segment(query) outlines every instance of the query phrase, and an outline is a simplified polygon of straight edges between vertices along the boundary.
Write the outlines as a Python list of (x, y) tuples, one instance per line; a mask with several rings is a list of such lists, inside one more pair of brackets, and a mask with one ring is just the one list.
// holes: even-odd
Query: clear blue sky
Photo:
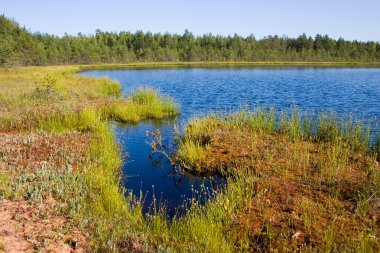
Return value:
[(316, 0), (312, 1), (304, 0), (218, 0), (141, 0), (106, 0), (61, 0), (0, 0), (0, 13), (12, 18), (31, 31), (36, 31), (58, 35), (69, 34), (75, 35), (79, 32), (86, 34), (93, 34), (98, 27), (103, 31), (134, 31), (139, 30), (157, 32), (183, 33), (186, 28), (195, 35), (200, 35), (210, 32), (214, 34), (231, 35), (235, 33), (245, 36), (253, 34), (258, 38), (269, 35), (286, 35), (290, 37), (295, 37), (303, 33), (313, 36), (318, 33), (327, 34), (334, 38), (342, 37), (346, 39), (369, 40), (380, 41), (380, 0)]

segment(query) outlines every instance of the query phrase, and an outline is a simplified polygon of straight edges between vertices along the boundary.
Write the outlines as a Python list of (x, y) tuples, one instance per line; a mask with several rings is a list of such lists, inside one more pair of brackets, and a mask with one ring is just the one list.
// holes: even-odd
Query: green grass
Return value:
[[(172, 117), (179, 114), (178, 106), (169, 99), (161, 95), (156, 91), (152, 89), (143, 89), (139, 88), (136, 92), (126, 99), (119, 99), (101, 107), (85, 107), (76, 112), (65, 111), (58, 109), (51, 115), (47, 117), (44, 115), (38, 115), (33, 119), (37, 121), (36, 127), (43, 130), (50, 131), (63, 131), (71, 129), (76, 129), (82, 131), (87, 131), (97, 127), (97, 126), (101, 120), (112, 120), (120, 122), (136, 123), (145, 119), (160, 119), (166, 117)], [(150, 100), (143, 101), (136, 99), (136, 96), (140, 96)], [(33, 120), (29, 119), (29, 125), (32, 125)]]
[[(373, 214), (379, 211), (378, 192), (380, 184), (380, 168), (376, 160), (377, 154), (369, 143), (369, 128), (359, 123), (354, 124), (352, 119), (341, 120), (332, 115), (322, 114), (314, 118), (301, 114), (296, 108), (291, 114), (277, 113), (273, 110), (258, 110), (254, 112), (243, 111), (227, 116), (208, 116), (190, 121), (183, 136), (178, 136), (178, 148), (175, 159), (186, 168), (197, 171), (218, 171), (225, 175), (229, 175), (227, 189), (202, 207), (195, 204), (188, 214), (177, 221), (169, 228), (179, 230), (179, 241), (186, 241), (185, 245), (198, 245), (197, 250), (211, 249), (216, 252), (218, 247), (229, 252), (264, 251), (275, 250), (287, 252), (297, 250), (309, 252), (320, 251), (332, 251), (375, 252), (380, 248), (379, 235), (380, 229)], [(294, 237), (304, 238), (305, 235), (311, 239), (298, 244)], [(283, 211), (284, 205), (293, 210), (289, 215)], [(275, 220), (279, 216), (284, 216), (283, 220)], [(325, 217), (333, 217), (332, 221)], [(183, 249), (179, 245), (173, 246)]]
[(175, 116), (179, 114), (179, 106), (172, 101), (171, 99), (164, 96), (156, 91), (152, 89), (146, 88), (139, 88), (136, 92), (132, 93), (129, 98), (125, 102), (121, 103), (117, 103), (104, 107), (103, 112), (104, 116), (112, 119), (117, 121), (137, 123), (138, 122), (145, 119), (159, 119), (165, 117), (170, 117)]
[(181, 161), (182, 166), (186, 166), (190, 169), (195, 169), (196, 171), (201, 170), (204, 165), (206, 161), (206, 156), (205, 151), (207, 148), (207, 146), (203, 146), (198, 142), (196, 142), (184, 140), (179, 145), (177, 155)]
[[(94, 79), (72, 76), (82, 67), (51, 67), (43, 68), (2, 69), (0, 73), (1, 128), (6, 134), (23, 135), (19, 142), (25, 145), (39, 138), (53, 146), (54, 153), (49, 153), (46, 162), (35, 170), (31, 167), (23, 168), (22, 159), (8, 171), (0, 173), (0, 198), (15, 200), (23, 199), (37, 204), (50, 197), (66, 205), (54, 207), (55, 214), (70, 218), (70, 225), (88, 234), (89, 251), (100, 252), (123, 252), (136, 251), (159, 252), (244, 252), (253, 251), (304, 252), (327, 251), (376, 252), (379, 248), (379, 227), (376, 219), (378, 212), (378, 193), (380, 189), (380, 175), (376, 158), (379, 144), (373, 147), (369, 146), (369, 129), (363, 125), (354, 124), (353, 120), (342, 121), (331, 115), (324, 114), (314, 118), (302, 114), (295, 109), (291, 114), (261, 109), (252, 112), (243, 111), (230, 115), (196, 118), (188, 124), (184, 136), (177, 136), (178, 150), (176, 159), (191, 169), (201, 171), (222, 157), (215, 169), (226, 175), (227, 185), (223, 190), (204, 189), (200, 192), (194, 192), (194, 198), (183, 204), (188, 213), (169, 222), (162, 208), (145, 218), (142, 213), (143, 197), (127, 195), (120, 185), (122, 158), (110, 124), (111, 120), (135, 123), (145, 119), (155, 119), (174, 116), (179, 113), (178, 105), (168, 98), (154, 90), (141, 88), (126, 98), (121, 97), (119, 84), (107, 79)], [(83, 137), (84, 153), (54, 141), (59, 137), (66, 138), (75, 134)], [(297, 244), (296, 234), (310, 238)], [(204, 206), (198, 201), (206, 196), (211, 197)], [(126, 67), (152, 67), (148, 64), (130, 65)], [(7, 150), (11, 155), (16, 146), (10, 146)], [(235, 154), (246, 154), (236, 159)], [(5, 152), (0, 162), (7, 158)]]
[[(58, 216), (70, 217), (70, 225), (90, 234), (87, 239), (91, 251), (117, 251), (123, 248), (132, 250), (134, 244), (149, 249), (145, 233), (146, 222), (142, 216), (140, 200), (132, 196), (126, 198), (124, 190), (120, 186), (120, 167), (122, 160), (118, 146), (110, 126), (110, 120), (135, 123), (144, 119), (157, 119), (174, 116), (179, 113), (179, 108), (172, 100), (151, 89), (141, 88), (126, 98), (121, 97), (120, 84), (107, 79), (95, 79), (72, 76), (78, 69), (73, 67), (58, 67), (56, 68), (24, 68), (20, 70), (4, 70), (0, 73), (1, 103), (6, 114), (1, 115), (1, 131), (11, 136), (14, 132), (20, 139), (20, 145), (38, 143), (39, 140), (46, 142), (54, 153), (47, 154), (49, 159), (42, 166), (38, 164), (37, 169), (26, 167), (22, 174), (22, 166), (29, 158), (15, 158), (18, 164), (11, 164), (8, 170), (0, 174), (0, 197), (14, 200), (24, 199), (36, 204), (49, 197), (66, 204), (64, 209), (54, 207), (53, 213)], [(66, 139), (72, 131), (80, 131), (75, 134), (91, 139), (84, 155), (74, 153), (77, 147), (60, 146), (55, 143), (54, 139)], [(0, 158), (0, 162), (7, 162), (7, 156), (13, 154), (13, 147), (6, 147), (6, 155)], [(33, 159), (40, 159), (38, 152), (31, 155)], [(14, 89), (15, 83), (23, 89)], [(20, 152), (13, 155), (20, 156)], [(74, 165), (76, 172), (72, 171)], [(78, 158), (80, 163), (76, 165)]]
[(222, 115), (210, 115), (203, 118), (195, 118), (191, 120), (185, 130), (185, 137), (177, 137), (177, 144), (178, 148), (176, 156), (177, 160), (186, 167), (201, 172), (203, 167), (207, 162), (206, 152), (209, 148), (209, 144), (215, 131), (222, 131), (228, 129), (228, 131), (241, 132), (242, 128), (260, 134), (269, 134), (278, 133), (287, 136), (295, 142), (306, 141), (318, 141), (322, 143), (330, 143), (328, 146), (332, 151), (331, 155), (335, 156), (335, 159), (345, 159), (340, 155), (339, 150), (348, 148), (354, 151), (370, 152), (370, 150), (376, 150), (376, 144), (370, 147), (370, 128), (361, 122), (354, 123), (352, 118), (346, 119), (338, 119), (336, 115), (323, 113), (313, 117), (306, 114), (301, 114), (298, 108), (294, 108), (291, 113), (281, 112), (277, 112), (273, 109), (265, 110), (258, 107), (255, 111), (251, 112), (243, 110), (228, 116)]
[(91, 146), (87, 168), (84, 176), (85, 178), (84, 184), (87, 189), (82, 200), (83, 204), (83, 209), (79, 216), (85, 217), (92, 231), (91, 240), (92, 248), (96, 251), (105, 251), (116, 249), (129, 240), (133, 240), (143, 223), (143, 219), (141, 209), (137, 201), (135, 205), (132, 195), (129, 199), (125, 199), (124, 192), (120, 187), (120, 170), (121, 158), (119, 154), (119, 148), (115, 142), (113, 133), (110, 129), (107, 123), (102, 123), (94, 130), (95, 138)]

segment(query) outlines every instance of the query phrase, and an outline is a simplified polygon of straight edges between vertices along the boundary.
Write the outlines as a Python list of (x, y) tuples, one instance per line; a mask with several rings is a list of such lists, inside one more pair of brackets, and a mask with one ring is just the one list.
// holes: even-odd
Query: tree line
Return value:
[(46, 65), (69, 64), (121, 63), (141, 61), (158, 62), (169, 61), (173, 62), (180, 61), (262, 61), (333, 62), (380, 62), (380, 46), (379, 42), (370, 41), (366, 42), (356, 41), (348, 41), (341, 38), (337, 40), (333, 39), (326, 35), (317, 35), (313, 38), (304, 34), (296, 38), (273, 36), (256, 39), (253, 35), (244, 37), (238, 35), (230, 36), (223, 36), (208, 34), (201, 36), (195, 36), (187, 30), (182, 35), (166, 33), (164, 34), (138, 31), (134, 33), (130, 32), (105, 32), (98, 30), (92, 35), (84, 35), (80, 33), (76, 36), (66, 35), (62, 37), (40, 33), (32, 33), (20, 26), (17, 22), (2, 15), (0, 19), (0, 65), (4, 66), (11, 65)]

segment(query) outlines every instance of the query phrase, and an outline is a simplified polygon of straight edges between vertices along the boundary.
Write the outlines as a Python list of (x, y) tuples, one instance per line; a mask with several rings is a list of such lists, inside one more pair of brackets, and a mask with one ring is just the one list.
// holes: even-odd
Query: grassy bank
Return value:
[(6, 251), (11, 249), (46, 250), (61, 251), (68, 247), (75, 250), (98, 251), (112, 251), (118, 249), (140, 249), (144, 244), (143, 221), (138, 201), (124, 197), (124, 191), (119, 188), (121, 156), (110, 125), (110, 120), (135, 123), (142, 120), (175, 116), (179, 113), (178, 106), (169, 99), (153, 90), (143, 88), (139, 89), (126, 98), (122, 97), (119, 83), (106, 79), (85, 78), (72, 75), (80, 69), (76, 67), (53, 67), (39, 68), (32, 67), (13, 69), (0, 69), (0, 102), (1, 106), (0, 119), (0, 200), (5, 208), (0, 214), (3, 219), (0, 225), (8, 233), (0, 239), (1, 248)]
[(220, 248), (228, 241), (233, 249), (239, 251), (256, 251), (263, 252), (275, 250), (281, 252), (313, 252), (317, 251), (332, 252), (377, 252), (380, 248), (380, 200), (379, 196), (380, 184), (380, 168), (375, 148), (369, 146), (369, 133), (365, 126), (355, 125), (350, 121), (341, 121), (329, 115), (321, 115), (314, 120), (295, 111), (290, 117), (285, 114), (279, 117), (274, 111), (258, 111), (254, 113), (240, 112), (227, 117), (210, 116), (195, 119), (187, 126), (184, 136), (179, 138), (178, 149), (175, 159), (185, 167), (197, 173), (219, 173), (228, 177), (228, 188), (205, 208), (197, 208), (195, 217), (205, 217), (201, 224), (209, 233), (209, 239), (213, 238)]
[[(68, 66), (62, 67), (0, 69), (0, 198), (1, 204), (0, 215), (5, 222), (0, 222), (0, 228), (9, 232), (0, 237), (0, 248), (23, 247), (36, 251), (69, 249), (93, 252), (229, 252), (267, 251), (290, 252), (340, 251), (375, 252), (380, 248), (379, 213), (380, 169), (375, 150), (369, 146), (369, 136), (366, 128), (347, 121), (340, 121), (328, 115), (321, 115), (313, 126), (313, 120), (296, 112), (278, 117), (274, 111), (241, 112), (227, 117), (210, 116), (193, 120), (186, 128), (185, 135), (178, 137), (178, 150), (174, 159), (195, 173), (219, 173), (227, 178), (227, 187), (216, 195), (210, 188), (195, 194), (216, 196), (204, 205), (198, 203), (197, 196), (188, 203), (187, 214), (169, 221), (161, 210), (144, 218), (140, 196), (126, 196), (120, 185), (120, 166), (122, 159), (110, 125), (111, 121), (137, 122), (143, 119), (169, 117), (178, 114), (178, 106), (165, 96), (148, 89), (140, 89), (126, 98), (122, 98), (119, 84), (108, 79), (86, 78), (73, 75), (85, 67)], [(91, 66), (91, 68), (116, 68), (155, 67), (149, 64)], [(169, 63), (169, 67), (179, 67), (178, 63)], [(167, 65), (153, 64), (158, 67)]]

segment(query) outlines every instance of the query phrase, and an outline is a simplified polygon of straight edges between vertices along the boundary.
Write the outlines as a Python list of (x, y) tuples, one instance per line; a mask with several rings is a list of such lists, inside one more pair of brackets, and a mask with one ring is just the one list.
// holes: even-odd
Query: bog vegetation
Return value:
[(228, 178), (228, 185), (226, 190), (203, 208), (192, 209), (191, 215), (199, 220), (193, 225), (208, 230), (207, 238), (213, 238), (218, 246), (234, 251), (321, 252), (378, 252), (380, 248), (380, 180), (379, 151), (376, 145), (370, 145), (369, 129), (363, 125), (353, 124), (352, 120), (340, 120), (332, 115), (322, 114), (314, 119), (295, 110), (290, 114), (276, 114), (274, 110), (267, 111), (260, 109), (255, 112), (242, 111), (225, 117), (215, 115), (194, 119), (186, 128), (184, 135), (178, 137), (178, 149), (173, 159), (196, 173), (218, 173)]
[[(204, 189), (185, 204), (186, 214), (168, 221), (164, 210), (158, 209), (152, 214), (144, 216), (142, 212), (143, 196), (125, 195), (125, 190), (120, 187), (122, 158), (111, 125), (113, 121), (136, 123), (142, 120), (176, 116), (179, 112), (179, 105), (153, 89), (140, 88), (125, 98), (121, 94), (120, 84), (106, 78), (86, 78), (73, 75), (84, 68), (76, 66), (34, 67), (10, 67), (22, 65), (38, 65), (80, 63), (121, 63), (135, 61), (280, 61), (380, 62), (380, 43), (337, 40), (318, 35), (313, 39), (303, 35), (295, 39), (274, 36), (258, 40), (253, 37), (227, 37), (208, 35), (196, 37), (187, 31), (182, 35), (121, 32), (117, 34), (97, 31), (95, 35), (57, 36), (29, 32), (4, 16), (0, 16), (0, 65), (7, 67), (0, 69), (0, 229), (0, 250), (26, 249), (36, 251), (62, 251), (65, 247), (92, 252), (265, 252), (269, 251), (288, 252), (378, 252), (380, 248), (380, 142), (371, 143), (367, 127), (348, 120), (342, 121), (331, 115), (321, 115), (316, 118), (307, 117), (296, 110), (289, 114), (278, 114), (273, 110), (243, 111), (227, 116), (212, 115), (189, 122), (184, 133), (176, 136), (177, 150), (168, 158), (192, 173), (211, 174), (216, 173), (226, 178), (227, 186), (222, 190)], [(204, 204), (200, 204), (204, 195), (214, 196)], [(151, 145), (159, 151), (159, 140)]]
[(167, 33), (163, 34), (138, 31), (134, 33), (128, 32), (122, 32), (116, 33), (97, 30), (94, 35), (85, 35), (80, 33), (76, 36), (66, 35), (62, 37), (40, 33), (31, 33), (16, 22), (1, 15), (0, 20), (0, 65), (48, 65), (71, 64), (114, 63), (122, 63), (140, 61), (176, 62), (181, 61), (189, 62), (194, 61), (268, 61), (277, 62), (281, 61), (304, 62), (367, 62), (372, 63), (380, 61), (380, 43), (371, 41), (366, 42), (354, 41), (348, 41), (341, 38), (337, 40), (330, 38), (326, 35), (317, 35), (313, 38), (304, 34), (296, 38), (273, 36), (257, 39), (253, 36), (243, 37), (237, 35), (231, 36), (216, 36), (208, 33), (202, 36), (195, 36), (186, 30), (183, 35)]
[[(349, 121), (341, 121), (329, 115), (322, 115), (315, 120), (295, 111), (291, 114), (278, 115), (274, 110), (250, 112), (244, 111), (221, 117), (212, 115), (189, 122), (184, 134), (177, 135), (177, 151), (171, 159), (193, 173), (217, 173), (227, 178), (227, 187), (222, 190), (204, 189), (185, 204), (186, 214), (168, 221), (164, 210), (158, 209), (152, 214), (144, 216), (142, 212), (143, 196), (126, 195), (120, 184), (120, 165), (122, 160), (109, 120), (135, 123), (143, 119), (169, 117), (178, 114), (179, 108), (173, 101), (153, 90), (142, 88), (123, 99), (118, 83), (107, 79), (84, 78), (73, 75), (80, 67), (30, 67), (2, 69), (0, 73), (0, 145), (0, 200), (5, 211), (11, 213), (5, 223), (14, 224), (14, 230), (4, 236), (17, 236), (15, 242), (22, 240), (32, 250), (61, 250), (63, 244), (75, 250), (119, 252), (245, 252), (250, 251), (309, 252), (322, 251), (377, 252), (380, 248), (380, 197), (380, 175), (378, 146), (370, 144), (368, 128)], [(206, 195), (214, 196), (203, 205), (199, 201)], [(7, 250), (16, 245), (0, 242), (2, 248)]]
[(0, 201), (2, 206), (0, 228), (8, 232), (0, 237), (0, 245), (3, 250), (50, 250), (61, 252), (67, 246), (77, 250), (89, 250), (109, 251), (126, 248), (142, 247), (139, 238), (132, 242), (132, 238), (142, 236), (144, 223), (138, 202), (131, 198), (125, 198), (123, 190), (119, 188), (121, 156), (110, 125), (110, 120), (135, 123), (144, 119), (170, 117), (179, 114), (179, 108), (173, 101), (153, 90), (145, 88), (139, 89), (125, 98), (121, 94), (119, 83), (106, 79), (98, 79), (84, 78), (73, 75), (79, 67), (64, 67), (24, 68), (0, 69)]

